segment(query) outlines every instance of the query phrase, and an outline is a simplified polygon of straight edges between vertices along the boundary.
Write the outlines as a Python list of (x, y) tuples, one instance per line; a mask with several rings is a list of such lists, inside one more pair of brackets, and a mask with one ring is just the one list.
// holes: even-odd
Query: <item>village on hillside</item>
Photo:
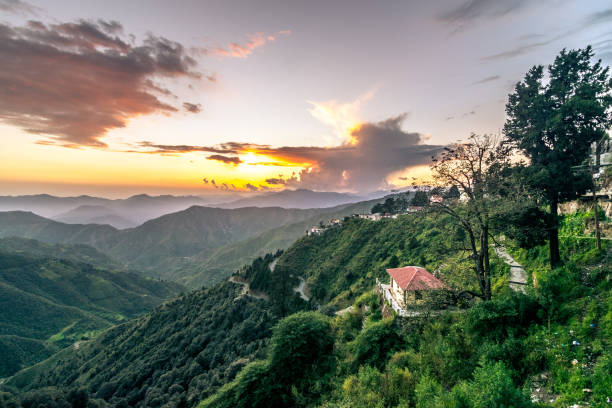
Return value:
[[(374, 221), (379, 221), (383, 219), (396, 219), (400, 216), (425, 211), (429, 206), (442, 203), (445, 200), (450, 200), (463, 199), (456, 187), (446, 188), (427, 186), (420, 186), (402, 193), (394, 194), (387, 196), (385, 201), (372, 206), (371, 213), (357, 213), (345, 218), (356, 218)], [(318, 226), (314, 226), (306, 231), (307, 236), (320, 235), (328, 229), (342, 225), (343, 220), (337, 218), (333, 218), (327, 223), (321, 222)]]

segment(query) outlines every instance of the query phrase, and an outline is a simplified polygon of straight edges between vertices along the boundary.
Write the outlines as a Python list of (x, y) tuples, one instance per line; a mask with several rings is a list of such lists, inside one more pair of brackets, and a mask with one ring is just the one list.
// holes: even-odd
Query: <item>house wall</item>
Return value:
[(392, 294), (393, 296), (399, 304), (403, 307), (405, 306), (405, 295), (403, 291), (397, 283), (392, 279), (391, 278), (392, 287), (391, 285), (392, 290)]

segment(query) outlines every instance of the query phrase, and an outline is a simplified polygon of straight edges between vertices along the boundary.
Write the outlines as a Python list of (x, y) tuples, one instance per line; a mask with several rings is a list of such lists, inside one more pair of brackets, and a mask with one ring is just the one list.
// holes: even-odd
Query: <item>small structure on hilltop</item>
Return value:
[(431, 197), (430, 195), (429, 202), (432, 204), (438, 204), (443, 202), (444, 200), (442, 196), (438, 195), (432, 195)]
[(378, 213), (373, 213), (375, 214), (358, 214), (356, 215), (358, 218), (365, 219), (373, 221), (378, 221), (382, 219), (382, 214)]
[(325, 229), (320, 227), (311, 227), (307, 232), (307, 234), (308, 236), (319, 235), (323, 233)]
[(379, 284), (384, 297), (388, 300), (392, 308), (400, 315), (406, 315), (406, 308), (409, 306), (415, 306), (423, 302), (423, 291), (432, 291), (446, 289), (447, 287), (444, 283), (430, 273), (424, 268), (416, 266), (406, 266), (406, 267), (387, 269), (386, 271), (390, 277), (390, 284)]

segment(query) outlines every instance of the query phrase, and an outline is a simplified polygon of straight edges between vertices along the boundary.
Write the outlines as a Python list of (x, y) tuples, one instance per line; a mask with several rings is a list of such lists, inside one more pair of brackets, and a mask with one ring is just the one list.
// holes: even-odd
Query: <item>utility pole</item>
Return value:
[[(598, 210), (598, 201), (596, 192), (595, 173), (593, 162), (590, 165), (590, 170), (592, 182), (592, 194), (594, 206), (594, 215), (596, 234), (597, 249), (601, 251), (601, 236), (599, 223)], [(599, 154), (598, 157), (599, 162)]]

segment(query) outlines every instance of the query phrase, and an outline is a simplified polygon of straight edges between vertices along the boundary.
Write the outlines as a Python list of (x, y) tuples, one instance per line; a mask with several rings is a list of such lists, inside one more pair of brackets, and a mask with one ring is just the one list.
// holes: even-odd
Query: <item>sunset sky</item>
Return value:
[(204, 194), (227, 191), (256, 192), (293, 188), (360, 193), (406, 186), (426, 179), (428, 160), (444, 145), (467, 137), (471, 133), (498, 133), (505, 122), (504, 107), (508, 93), (533, 64), (549, 64), (562, 48), (582, 48), (590, 43), (606, 65), (612, 65), (612, 3), (608, 0), (578, 0), (314, 1), (152, 1), (40, 1), (0, 0), (0, 195), (48, 193), (58, 195), (84, 194), (120, 197), (141, 193)]

